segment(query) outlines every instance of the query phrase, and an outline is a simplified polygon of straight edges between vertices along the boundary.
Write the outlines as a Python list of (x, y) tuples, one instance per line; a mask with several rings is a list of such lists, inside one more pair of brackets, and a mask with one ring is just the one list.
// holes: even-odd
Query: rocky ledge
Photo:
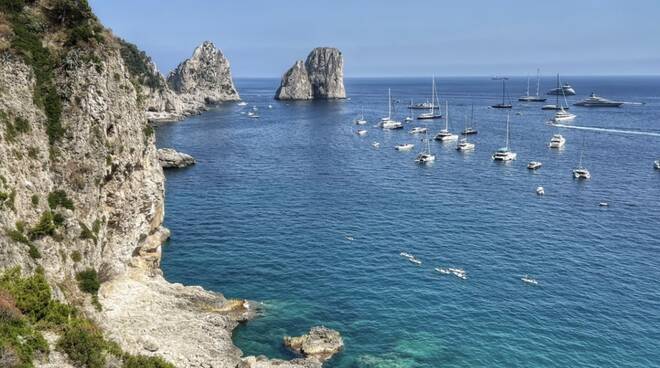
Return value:
[(297, 337), (284, 336), (284, 345), (288, 348), (307, 359), (311, 359), (316, 360), (322, 363), (329, 359), (343, 348), (343, 340), (339, 332), (322, 326), (320, 327), (313, 327), (308, 334)]
[(170, 168), (181, 168), (196, 164), (195, 159), (191, 156), (185, 153), (182, 153), (170, 148), (162, 148), (157, 151), (158, 155), (158, 159), (161, 167), (165, 169)]
[(343, 79), (343, 60), (342, 53), (336, 48), (324, 47), (314, 48), (308, 56), (305, 62), (301, 60), (296, 61), (292, 67), (283, 75), (281, 84), (275, 95), (275, 99), (284, 100), (338, 99), (346, 97)]

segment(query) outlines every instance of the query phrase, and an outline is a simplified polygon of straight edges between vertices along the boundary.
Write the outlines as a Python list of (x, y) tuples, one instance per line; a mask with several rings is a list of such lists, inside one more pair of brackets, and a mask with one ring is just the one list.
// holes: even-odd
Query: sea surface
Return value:
[[(593, 91), (608, 98), (644, 104), (611, 109), (570, 107), (577, 117), (570, 125), (583, 129), (553, 127), (546, 123), (553, 112), (541, 111), (541, 104), (514, 101), (526, 90), (527, 78), (512, 78), (507, 86), (515, 107), (508, 111), (488, 108), (501, 99), (501, 83), (485, 78), (436, 78), (441, 101), (448, 100), (450, 130), (462, 131), (473, 107), (479, 133), (469, 139), (478, 145), (473, 153), (458, 153), (454, 143), (430, 143), (438, 158), (433, 165), (421, 166), (413, 162), (422, 142), (408, 130), (425, 124), (415, 120), (400, 131), (383, 131), (373, 125), (387, 113), (388, 87), (396, 101), (395, 118), (404, 119), (410, 99), (421, 103), (431, 96), (431, 79), (348, 79), (345, 86), (350, 99), (338, 101), (284, 102), (271, 100), (279, 81), (275, 79), (238, 79), (237, 86), (248, 107), (229, 103), (212, 108), (209, 112), (157, 128), (157, 145), (189, 153), (198, 160), (194, 167), (166, 172), (166, 225), (173, 233), (164, 250), (162, 266), (167, 280), (202, 286), (231, 296), (263, 302), (263, 316), (236, 329), (234, 340), (244, 353), (276, 358), (292, 358), (282, 346), (283, 335), (301, 335), (317, 324), (340, 330), (346, 348), (326, 365), (330, 367), (660, 367), (660, 170), (653, 170), (653, 161), (660, 158), (660, 77), (564, 77), (579, 93), (567, 101), (571, 104)], [(518, 160), (504, 165), (491, 160), (492, 152), (505, 144), (506, 114), (511, 118), (511, 147), (518, 155)], [(593, 179), (579, 182), (570, 173), (579, 161), (580, 151)], [(468, 280), (439, 274), (434, 267), (464, 267)], [(568, 141), (563, 151), (546, 148), (554, 133), (562, 133)], [(369, 135), (359, 137), (352, 122), (363, 110)], [(417, 267), (398, 254), (403, 251), (414, 254), (423, 264)], [(417, 145), (411, 152), (396, 152), (394, 145), (408, 142)], [(520, 279), (525, 273), (537, 278), (539, 286), (526, 285)], [(544, 163), (539, 171), (529, 171), (526, 166), (531, 159)], [(442, 120), (427, 123), (433, 134), (445, 125)], [(542, 79), (542, 92), (554, 86), (554, 77)], [(245, 112), (257, 107), (261, 118), (248, 118)], [(544, 186), (545, 196), (536, 196), (535, 187)]]

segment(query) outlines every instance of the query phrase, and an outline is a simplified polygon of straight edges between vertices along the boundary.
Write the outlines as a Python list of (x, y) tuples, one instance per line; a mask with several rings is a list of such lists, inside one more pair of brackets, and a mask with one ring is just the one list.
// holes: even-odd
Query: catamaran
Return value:
[(399, 122), (392, 119), (392, 106), (391, 93), (391, 89), (388, 88), (388, 116), (381, 119), (380, 125), (382, 129), (390, 130), (399, 129), (403, 129), (403, 123)]
[(492, 159), (496, 161), (509, 161), (516, 160), (518, 154), (510, 150), (509, 144), (510, 138), (509, 133), (510, 135), (510, 127), (509, 129), (510, 122), (510, 118), (507, 114), (506, 129), (506, 140), (505, 147), (502, 147), (492, 154)]
[(583, 157), (585, 140), (583, 138), (583, 144), (580, 153), (578, 166), (572, 170), (573, 176), (576, 179), (590, 179), (591, 177), (590, 173), (584, 166), (583, 168), (582, 161)]
[(418, 121), (419, 120), (428, 120), (442, 118), (442, 115), (435, 112), (436, 109), (435, 104), (437, 98), (436, 93), (435, 82), (435, 78), (433, 75), (432, 82), (432, 93), (430, 111), (426, 113), (423, 113), (417, 116)]
[(537, 69), (537, 82), (536, 95), (530, 95), (530, 79), (528, 76), (527, 87), (527, 91), (525, 96), (518, 97), (518, 101), (527, 102), (545, 102), (546, 98), (542, 97), (541, 98), (539, 94), (540, 86), (540, 69)]
[(448, 141), (452, 141), (458, 139), (458, 135), (454, 134), (451, 133), (448, 128), (449, 117), (448, 110), (448, 103), (446, 100), (445, 109), (445, 128), (440, 131), (434, 138), (436, 140), (444, 142)]
[(423, 139), (426, 143), (425, 148), (421, 153), (419, 153), (415, 159), (415, 162), (422, 164), (430, 163), (434, 161), (435, 161), (436, 156), (432, 153), (431, 154), (430, 145), (430, 140), (426, 131), (425, 134), (425, 138)]
[(506, 81), (509, 79), (506, 77), (496, 77), (492, 79), (495, 80), (501, 80), (502, 82), (502, 102), (491, 106), (492, 108), (505, 109), (509, 109), (513, 107), (510, 103), (506, 102)]

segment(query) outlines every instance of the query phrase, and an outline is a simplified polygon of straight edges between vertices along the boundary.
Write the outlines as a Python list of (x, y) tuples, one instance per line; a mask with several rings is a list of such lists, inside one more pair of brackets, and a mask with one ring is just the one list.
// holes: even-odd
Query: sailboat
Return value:
[(541, 98), (539, 94), (540, 88), (540, 69), (537, 69), (537, 82), (536, 95), (530, 95), (530, 79), (528, 76), (527, 87), (527, 91), (525, 96), (518, 97), (518, 101), (529, 102), (545, 102), (546, 98), (542, 97)]
[(392, 108), (391, 89), (388, 88), (388, 116), (381, 118), (381, 122), (380, 125), (382, 129), (392, 130), (397, 129), (402, 129), (404, 125), (400, 122), (396, 121), (392, 119)]
[(442, 114), (436, 114), (435, 111), (436, 93), (435, 82), (435, 78), (433, 75), (432, 82), (432, 93), (430, 111), (426, 113), (423, 113), (417, 116), (417, 119), (420, 120), (431, 119), (435, 119), (442, 118)]
[[(551, 120), (552, 123), (558, 123), (571, 121), (575, 119), (576, 115), (571, 113), (567, 111), (566, 110), (563, 105), (560, 104), (559, 100), (559, 96), (557, 96), (557, 105), (559, 109), (560, 110), (556, 111), (552, 119)], [(566, 108), (568, 108), (568, 103), (567, 103), (565, 95), (564, 96), (564, 102), (566, 102)], [(557, 75), (557, 81), (559, 84), (559, 75)]]
[(506, 142), (505, 147), (502, 147), (492, 154), (492, 159), (496, 161), (511, 161), (517, 159), (517, 154), (510, 150), (509, 144), (510, 138), (510, 118), (507, 114), (506, 129)]
[(583, 137), (583, 144), (580, 153), (578, 166), (572, 170), (573, 176), (576, 179), (590, 179), (591, 177), (590, 173), (582, 164), (584, 149), (585, 141)]
[(458, 139), (458, 135), (454, 134), (451, 133), (448, 128), (449, 115), (448, 112), (448, 103), (446, 100), (445, 109), (445, 128), (440, 131), (434, 138), (436, 140), (445, 142), (446, 141), (450, 141)]
[(431, 163), (431, 162), (435, 161), (436, 156), (435, 155), (431, 153), (430, 146), (430, 140), (428, 136), (428, 132), (425, 132), (425, 136), (424, 141), (426, 142), (425, 149), (420, 153), (419, 153), (415, 159), (415, 162), (422, 164)]
[(497, 78), (493, 78), (493, 80), (501, 80), (502, 82), (502, 102), (491, 106), (493, 108), (505, 109), (509, 109), (513, 107), (512, 106), (511, 104), (506, 102), (506, 81), (509, 79), (506, 77), (495, 77)]
[(359, 125), (363, 125), (367, 124), (367, 120), (364, 118), (364, 114), (362, 109), (360, 117), (354, 120), (354, 124)]
[(465, 127), (464, 131), (463, 129), (462, 135), (470, 135), (477, 134), (478, 132), (476, 128), (476, 124), (474, 120), (474, 104), (472, 104), (471, 111), (470, 125)]
[[(406, 122), (410, 122), (414, 120), (413, 117), (412, 111), (413, 110), (409, 109), (409, 115), (405, 117), (404, 121)], [(413, 105), (413, 101), (411, 98), (410, 105), (411, 106)]]
[[(458, 140), (456, 150), (461, 151), (470, 151), (475, 149), (475, 144), (470, 142), (468, 142), (467, 134), (466, 136)], [(467, 130), (467, 117), (466, 115), (465, 120), (466, 127), (463, 131)]]

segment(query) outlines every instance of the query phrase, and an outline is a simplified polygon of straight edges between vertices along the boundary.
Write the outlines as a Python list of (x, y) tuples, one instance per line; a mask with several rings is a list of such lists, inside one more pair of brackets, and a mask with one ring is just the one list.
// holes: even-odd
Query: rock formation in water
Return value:
[[(232, 330), (241, 322), (253, 316), (257, 304), (241, 300), (228, 300), (219, 294), (165, 281), (160, 270), (161, 245), (170, 234), (164, 226), (164, 178), (154, 141), (154, 130), (148, 123), (145, 108), (147, 93), (143, 89), (152, 70), (145, 69), (139, 81), (122, 53), (122, 43), (100, 24), (85, 1), (79, 0), (0, 1), (0, 274), (17, 265), (25, 275), (38, 275), (48, 283), (48, 298), (73, 305), (102, 329), (103, 337), (114, 341), (127, 353), (162, 357), (179, 367), (245, 367), (253, 357), (243, 357), (231, 340)], [(34, 356), (36, 366), (66, 367), (83, 365), (54, 347), (69, 331), (55, 329), (43, 333), (50, 352)], [(238, 97), (230, 82), (217, 75), (213, 78), (222, 92), (213, 92), (204, 72), (190, 66), (192, 80), (199, 82), (188, 91), (209, 101)], [(97, 298), (85, 293), (80, 276), (82, 271), (97, 276), (100, 283)], [(259, 359), (259, 367), (310, 367), (303, 361), (281, 362)], [(101, 345), (81, 353), (107, 356), (109, 366), (121, 366), (121, 362)], [(221, 64), (219, 55), (207, 57), (209, 47), (203, 47), (196, 59)], [(0, 361), (17, 358), (15, 348), (0, 349)], [(0, 286), (4, 308), (15, 308)], [(154, 81), (152, 90), (169, 94), (161, 82)], [(98, 333), (95, 328), (84, 327), (87, 338)], [(154, 109), (177, 110), (176, 106), (154, 105)], [(61, 324), (73, 318), (71, 312), (66, 312)], [(72, 346), (80, 350), (88, 345)]]
[(284, 100), (336, 99), (346, 98), (345, 88), (343, 82), (343, 58), (341, 53), (337, 48), (322, 47), (314, 49), (308, 56), (305, 62), (299, 60), (283, 75), (281, 83), (275, 95), (275, 99)]
[(329, 359), (343, 348), (343, 340), (339, 332), (323, 327), (313, 327), (309, 333), (298, 337), (290, 337), (286, 336), (283, 340), (286, 347), (308, 359), (313, 359), (322, 363)]
[(167, 76), (167, 84), (185, 101), (192, 103), (215, 104), (225, 101), (236, 101), (240, 99), (232, 80), (229, 63), (225, 56), (210, 41), (206, 41), (195, 49), (192, 57), (179, 64), (176, 69)]
[(196, 164), (195, 159), (191, 156), (187, 154), (179, 152), (173, 149), (169, 148), (162, 148), (157, 151), (158, 155), (158, 159), (162, 168), (181, 168)]

